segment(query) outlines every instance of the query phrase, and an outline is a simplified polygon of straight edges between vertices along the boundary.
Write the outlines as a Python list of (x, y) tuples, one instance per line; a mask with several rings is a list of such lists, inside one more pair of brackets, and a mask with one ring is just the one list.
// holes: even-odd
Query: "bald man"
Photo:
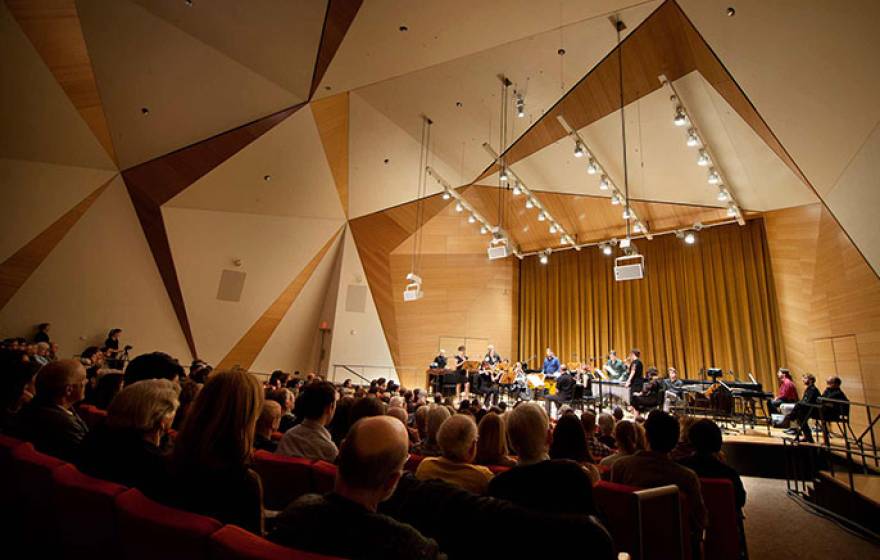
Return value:
[(465, 489), (475, 494), (485, 494), (493, 474), (487, 467), (472, 464), (476, 454), (477, 427), (473, 418), (466, 414), (456, 414), (443, 422), (437, 434), (437, 440), (441, 450), (441, 457), (426, 457), (419, 465), (415, 473), (418, 480), (440, 480)]
[(390, 416), (376, 416), (361, 419), (353, 425), (342, 444), (337, 461), (338, 467), (334, 491), (323, 496), (310, 494), (301, 497), (291, 504), (276, 519), (276, 529), (270, 534), (270, 539), (282, 545), (326, 555), (350, 558), (385, 560), (394, 559), (427, 559), (444, 558), (435, 541), (426, 538), (414, 528), (377, 512), (378, 505), (392, 495), (403, 472), (403, 468), (408, 456), (408, 435), (405, 426), (397, 419)]
[(87, 426), (74, 410), (74, 405), (83, 399), (86, 383), (86, 369), (78, 360), (59, 360), (42, 367), (36, 377), (36, 396), (17, 416), (14, 432), (17, 436), (33, 443), (36, 449), (44, 453), (69, 461), (75, 460), (78, 447), (88, 431)]

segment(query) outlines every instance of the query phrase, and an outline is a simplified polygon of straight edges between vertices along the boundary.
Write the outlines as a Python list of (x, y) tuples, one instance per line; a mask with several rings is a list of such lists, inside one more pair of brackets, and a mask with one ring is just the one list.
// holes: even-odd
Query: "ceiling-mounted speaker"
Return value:
[(225, 269), (222, 270), (216, 299), (223, 301), (238, 302), (240, 301), (247, 273), (240, 271)]
[(345, 312), (365, 313), (367, 295), (367, 286), (355, 284), (351, 284), (347, 286), (345, 305)]
[(641, 279), (644, 277), (644, 257), (641, 255), (631, 255), (627, 256), (622, 256), (615, 259), (614, 273), (616, 281), (625, 281)]

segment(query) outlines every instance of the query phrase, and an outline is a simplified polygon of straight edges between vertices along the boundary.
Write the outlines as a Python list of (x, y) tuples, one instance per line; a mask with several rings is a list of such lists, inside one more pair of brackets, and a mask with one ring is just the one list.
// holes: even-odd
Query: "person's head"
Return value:
[(87, 379), (85, 367), (77, 360), (60, 360), (48, 364), (40, 369), (36, 377), (36, 397), (43, 402), (51, 402), (67, 409), (84, 398)]
[(442, 349), (442, 347), (439, 351), (439, 356), (444, 356), (445, 358), (446, 353), (445, 349)]
[(634, 348), (630, 350), (630, 355), (629, 355), (631, 360), (636, 360), (640, 358), (640, 350), (635, 348)]
[(615, 406), (612, 412), (612, 415), (615, 420), (615, 422), (620, 422), (624, 417), (624, 412), (621, 406)]
[(267, 398), (276, 402), (281, 406), (282, 414), (290, 413), (294, 407), (294, 397), (293, 392), (286, 388), (280, 388), (278, 389), (269, 391)]
[(815, 381), (816, 381), (815, 375), (814, 375), (810, 373), (807, 373), (802, 376), (802, 382), (803, 382), (805, 386), (811, 386), (815, 385)]
[(785, 368), (779, 368), (777, 375), (778, 378), (781, 382), (783, 379), (787, 379), (791, 380), (791, 375), (789, 370)]
[(26, 391), (32, 394), (35, 392), (35, 378), (40, 365), (28, 359), (21, 351), (5, 349), (0, 352), (0, 412), (16, 412), (23, 403)]
[(477, 427), (475, 421), (470, 415), (458, 414), (447, 419), (441, 426), (437, 435), (437, 441), (443, 457), (451, 461), (461, 463), (469, 463), (473, 461), (476, 452), (477, 436)]
[(691, 427), (697, 419), (695, 416), (687, 415), (678, 415), (679, 431), (679, 441), (683, 443), (687, 443), (689, 431)]
[(103, 360), (103, 354), (97, 346), (89, 346), (81, 352), (80, 357), (87, 365), (95, 365), (100, 364)]
[(553, 436), (548, 455), (553, 459), (569, 459), (581, 463), (593, 463), (594, 460), (588, 449), (586, 436), (582, 424), (574, 413), (560, 417), (553, 432)]
[(421, 405), (416, 408), (414, 415), (415, 426), (419, 433), (420, 439), (425, 439), (427, 436), (427, 422), (429, 409), (429, 405)]
[(204, 384), (207, 380), (208, 376), (212, 373), (213, 369), (211, 366), (203, 362), (193, 363), (190, 369), (189, 379), (198, 384)]
[(290, 377), (290, 374), (280, 370), (274, 370), (270, 376), (269, 385), (275, 388), (280, 388), (285, 386), (287, 382)]
[(647, 377), (650, 379), (655, 379), (659, 377), (659, 372), (656, 367), (649, 367), (646, 372)]
[(42, 323), (38, 325), (37, 326), (37, 331), (41, 333), (46, 333), (50, 330), (51, 324), (49, 323)]
[(497, 406), (500, 410), (499, 414), (502, 414), (507, 411), (508, 405), (508, 403), (504, 401), (500, 401)]
[(720, 452), (722, 445), (722, 434), (720, 428), (711, 419), (699, 419), (690, 428), (688, 438), (696, 453), (703, 455), (710, 455)]
[(466, 347), (462, 345), (457, 348), (458, 353), (462, 354), (465, 352), (466, 348)]
[(109, 331), (108, 335), (108, 339), (118, 340), (122, 332), (122, 330), (118, 328), (114, 328)]
[(142, 381), (126, 387), (119, 392), (110, 404), (106, 421), (106, 425), (109, 429), (130, 431), (138, 434), (140, 438), (155, 445), (159, 444), (162, 436), (170, 429), (179, 404), (178, 397), (179, 388), (168, 380), (155, 379)]
[(614, 417), (606, 413), (601, 413), (597, 419), (597, 423), (600, 431), (603, 436), (608, 436), (612, 435), (615, 424)]
[(191, 406), (176, 439), (172, 458), (175, 465), (181, 470), (202, 472), (207, 469), (224, 469), (245, 467), (252, 457), (256, 423), (262, 410), (264, 394), (261, 384), (254, 376), (244, 370), (220, 371), (210, 377)]
[(427, 413), (426, 432), (426, 441), (430, 444), (437, 444), (437, 435), (441, 426), (451, 415), (451, 414), (448, 408), (442, 405), (432, 405)]
[(351, 417), (352, 408), (356, 401), (355, 397), (349, 395), (341, 397), (337, 402), (333, 417), (327, 427), (331, 434), (333, 441), (338, 444), (345, 438), (352, 424)]
[(352, 385), (351, 379), (350, 378), (346, 378), (343, 382), (342, 387), (345, 388), (350, 388)]
[(394, 408), (398, 408), (405, 409), (406, 405), (406, 402), (404, 397), (397, 395), (392, 396), (389, 402), (389, 407)]
[(58, 343), (54, 342), (50, 342), (50, 354), (53, 356), (57, 356), (57, 354), (59, 347)]
[(342, 443), (337, 461), (336, 492), (359, 502), (371, 509), (392, 495), (402, 474), (403, 468), (408, 456), (408, 435), (405, 427), (396, 419), (386, 416), (377, 416), (363, 419), (354, 424)]
[(376, 397), (367, 395), (367, 397), (356, 400), (352, 406), (350, 417), (350, 421), (352, 425), (363, 418), (385, 415), (386, 407), (384, 403)]
[(44, 342), (40, 342), (35, 345), (36, 347), (36, 355), (42, 356), (44, 357), (49, 355), (50, 351), (50, 347), (49, 343)]
[(832, 376), (826, 379), (826, 383), (827, 387), (833, 389), (840, 389), (842, 382), (840, 378), (836, 376)]
[(667, 370), (667, 376), (670, 381), (676, 381), (678, 378), (678, 373), (676, 369), (670, 366)]
[(650, 450), (659, 453), (667, 453), (673, 449), (678, 442), (679, 436), (679, 424), (676, 418), (665, 412), (660, 410), (652, 410), (648, 416), (644, 424), (647, 440)]
[(609, 360), (616, 360), (618, 359), (616, 351), (612, 349), (609, 353)]
[(408, 415), (404, 409), (399, 407), (389, 407), (386, 413), (389, 416), (396, 418), (402, 422), (406, 426), (408, 418)]
[(305, 386), (296, 401), (295, 406), (296, 415), (305, 419), (319, 422), (323, 425), (328, 425), (334, 414), (337, 395), (335, 388), (331, 383), (324, 381), (316, 381)]
[(491, 345), (491, 344), (487, 346), (487, 353), (491, 355), (492, 355), (495, 353), (495, 349), (494, 345)]
[(119, 373), (107, 373), (99, 375), (95, 389), (90, 399), (93, 405), (100, 409), (107, 410), (110, 404), (122, 389), (124, 381), (123, 374)]
[(596, 430), (596, 415), (592, 412), (585, 410), (581, 415), (580, 420), (585, 433), (588, 439), (594, 437)]
[(256, 433), (265, 437), (270, 437), (272, 433), (278, 430), (282, 415), (282, 409), (279, 403), (273, 400), (266, 400), (263, 404), (261, 412), (256, 425)]
[(614, 436), (619, 452), (626, 454), (632, 454), (645, 448), (644, 430), (640, 424), (627, 420), (622, 420), (615, 425), (614, 430)]
[(521, 462), (533, 462), (543, 459), (547, 452), (549, 433), (549, 419), (543, 407), (533, 402), (522, 402), (507, 414), (507, 427), (510, 443), (513, 449), (520, 458)]
[(180, 378), (184, 376), (184, 368), (180, 365), (176, 359), (165, 353), (161, 352), (153, 352), (136, 356), (128, 365), (125, 370), (125, 384), (130, 385), (142, 380), (151, 379), (166, 379), (179, 384)]
[(489, 412), (483, 416), (478, 425), (478, 431), (477, 450), (475, 459), (475, 463), (484, 465), (497, 464), (504, 457), (508, 456), (506, 428), (504, 421), (496, 412)]
[(551, 348), (547, 347), (545, 351), (545, 355), (549, 358), (554, 356), (554, 354)]

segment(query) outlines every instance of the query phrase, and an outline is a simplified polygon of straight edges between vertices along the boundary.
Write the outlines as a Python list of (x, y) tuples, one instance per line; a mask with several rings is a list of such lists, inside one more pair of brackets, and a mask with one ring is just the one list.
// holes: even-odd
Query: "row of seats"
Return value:
[(85, 475), (68, 463), (36, 451), (32, 445), (0, 434), (0, 511), (5, 512), (2, 527), (4, 541), (35, 557), (54, 555), (63, 551), (63, 558), (96, 560), (122, 558), (129, 560), (183, 559), (192, 560), (317, 560), (330, 558), (277, 545), (235, 526), (222, 524), (211, 518), (165, 506), (147, 498), (140, 491)]

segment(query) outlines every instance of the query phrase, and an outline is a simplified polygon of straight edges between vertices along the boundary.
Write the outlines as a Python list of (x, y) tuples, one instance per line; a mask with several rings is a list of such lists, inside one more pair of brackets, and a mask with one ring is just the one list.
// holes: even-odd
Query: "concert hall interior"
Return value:
[[(464, 558), (545, 554), (551, 545), (583, 558), (671, 559), (858, 558), (875, 555), (880, 541), (880, 94), (880, 3), (875, 0), (282, 0), (0, 0), (0, 352), (0, 468), (2, 535), (28, 552), (78, 558)], [(520, 526), (549, 528), (554, 542), (509, 533)]]

